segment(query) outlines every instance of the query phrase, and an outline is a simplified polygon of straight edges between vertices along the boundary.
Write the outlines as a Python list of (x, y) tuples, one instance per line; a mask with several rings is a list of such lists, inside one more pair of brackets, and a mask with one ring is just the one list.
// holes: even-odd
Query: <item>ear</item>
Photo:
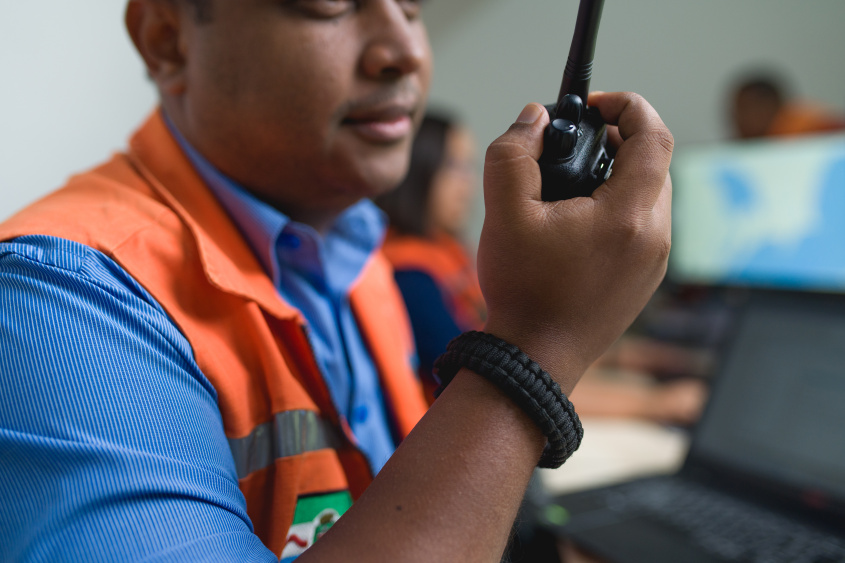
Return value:
[(180, 95), (185, 91), (185, 57), (182, 39), (182, 15), (176, 2), (171, 2), (164, 0), (130, 0), (127, 5), (125, 16), (125, 23), (130, 36), (135, 46), (145, 63), (150, 77), (156, 82), (161, 94)]

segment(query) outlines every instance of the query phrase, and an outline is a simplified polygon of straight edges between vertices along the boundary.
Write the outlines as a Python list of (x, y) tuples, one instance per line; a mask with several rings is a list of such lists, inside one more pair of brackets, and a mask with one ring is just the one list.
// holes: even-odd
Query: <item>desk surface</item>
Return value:
[(581, 446), (561, 468), (552, 470), (539, 470), (541, 483), (549, 494), (556, 495), (628, 480), (642, 476), (676, 472), (683, 462), (689, 445), (689, 437), (686, 431), (647, 422), (619, 419), (588, 418), (582, 420), (584, 436)]

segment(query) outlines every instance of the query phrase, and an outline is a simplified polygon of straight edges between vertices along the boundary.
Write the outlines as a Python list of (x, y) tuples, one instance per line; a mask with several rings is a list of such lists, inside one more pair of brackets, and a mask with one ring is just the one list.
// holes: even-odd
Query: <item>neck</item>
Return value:
[[(326, 234), (341, 214), (357, 201), (338, 201), (328, 204), (324, 201), (317, 202), (313, 205), (301, 205), (302, 198), (295, 201), (287, 201), (282, 190), (269, 194), (264, 190), (260, 190), (230, 175), (209, 157), (192, 137), (190, 128), (178, 100), (162, 98), (162, 106), (166, 117), (176, 131), (192, 149), (198, 153), (217, 172), (225, 176), (234, 182), (240, 187), (250, 192), (253, 196), (283, 213), (292, 220), (310, 226), (322, 235)], [(292, 189), (293, 183), (288, 183), (288, 189)]]

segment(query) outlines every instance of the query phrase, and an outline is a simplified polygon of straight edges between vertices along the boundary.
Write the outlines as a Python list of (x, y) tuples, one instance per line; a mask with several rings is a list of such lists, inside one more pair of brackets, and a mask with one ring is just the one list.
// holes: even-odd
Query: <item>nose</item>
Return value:
[(369, 4), (370, 17), (363, 22), (367, 29), (368, 40), (362, 58), (362, 69), (365, 75), (371, 78), (381, 80), (398, 78), (416, 72), (427, 63), (430, 52), (425, 28), (419, 16), (409, 18), (400, 3), (395, 0), (375, 0)]

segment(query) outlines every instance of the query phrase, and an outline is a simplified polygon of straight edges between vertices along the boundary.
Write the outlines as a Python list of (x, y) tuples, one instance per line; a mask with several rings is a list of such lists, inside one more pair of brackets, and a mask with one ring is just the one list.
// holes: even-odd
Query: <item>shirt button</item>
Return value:
[(353, 414), (353, 418), (354, 422), (359, 424), (363, 423), (367, 420), (369, 413), (368, 408), (364, 405), (359, 405), (354, 408)]
[(298, 249), (301, 245), (301, 239), (297, 235), (290, 233), (281, 233), (279, 240), (282, 245), (292, 249)]

